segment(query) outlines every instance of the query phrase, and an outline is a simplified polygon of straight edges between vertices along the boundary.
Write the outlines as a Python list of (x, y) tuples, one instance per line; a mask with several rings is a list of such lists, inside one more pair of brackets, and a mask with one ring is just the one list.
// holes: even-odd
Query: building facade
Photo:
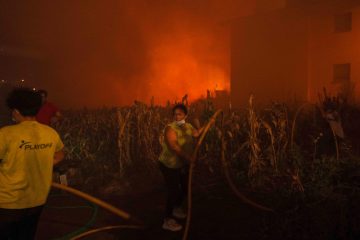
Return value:
[(360, 46), (359, 42), (360, 38), (360, 1), (344, 0), (289, 0), (285, 2), (276, 1), (278, 8), (263, 8), (252, 15), (235, 20), (232, 25), (231, 62), (231, 97), (233, 106), (244, 106), (250, 94), (254, 95), (257, 102), (280, 101), (287, 101), (291, 100), (316, 102), (324, 87), (332, 95), (344, 95), (351, 101), (360, 101)]

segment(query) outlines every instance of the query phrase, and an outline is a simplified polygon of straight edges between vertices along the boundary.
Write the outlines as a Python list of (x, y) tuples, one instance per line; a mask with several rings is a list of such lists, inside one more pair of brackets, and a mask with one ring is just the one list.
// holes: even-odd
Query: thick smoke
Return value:
[(1, 25), (4, 33), (0, 43), (29, 47), (41, 52), (44, 58), (36, 63), (40, 69), (30, 83), (39, 88), (47, 88), (51, 98), (63, 107), (118, 105), (131, 104), (135, 99), (148, 102), (153, 95), (156, 103), (164, 104), (167, 99), (173, 101), (188, 93), (192, 100), (206, 93), (206, 89), (229, 89), (229, 23), (232, 19), (248, 13), (254, 8), (252, 0), (110, 0), (106, 1), (86, 0), (81, 1), (48, 1), (33, 3), (10, 1), (1, 5)]

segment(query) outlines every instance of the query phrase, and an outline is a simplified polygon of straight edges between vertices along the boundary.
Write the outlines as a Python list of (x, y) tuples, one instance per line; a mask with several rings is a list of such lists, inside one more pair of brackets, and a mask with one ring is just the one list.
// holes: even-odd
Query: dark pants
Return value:
[(172, 212), (175, 207), (180, 207), (184, 200), (187, 195), (188, 179), (188, 168), (186, 167), (179, 169), (172, 169), (165, 166), (164, 164), (160, 163), (160, 169), (164, 177), (165, 182), (167, 189), (168, 194), (166, 206), (165, 217), (172, 217)]
[(35, 238), (36, 231), (39, 218), (42, 212), (43, 206), (38, 207), (22, 209), (4, 209), (0, 208), (0, 240), (31, 240)]

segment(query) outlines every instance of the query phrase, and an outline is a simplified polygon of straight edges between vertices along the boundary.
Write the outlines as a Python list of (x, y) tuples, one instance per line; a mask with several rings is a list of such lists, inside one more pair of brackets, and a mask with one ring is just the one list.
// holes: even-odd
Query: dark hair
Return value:
[(182, 110), (185, 114), (186, 115), (188, 114), (188, 110), (186, 106), (184, 104), (178, 103), (180, 104), (176, 104), (173, 108), (172, 111), (174, 115), (176, 109)]
[(48, 95), (47, 91), (43, 89), (40, 89), (39, 91), (38, 89), (38, 93), (41, 95), (45, 95), (46, 98)]
[(17, 109), (20, 113), (21, 115), (26, 116), (36, 116), (42, 104), (42, 99), (40, 94), (39, 93), (28, 88), (14, 88), (9, 94), (6, 101), (8, 107), (13, 110), (13, 109)]

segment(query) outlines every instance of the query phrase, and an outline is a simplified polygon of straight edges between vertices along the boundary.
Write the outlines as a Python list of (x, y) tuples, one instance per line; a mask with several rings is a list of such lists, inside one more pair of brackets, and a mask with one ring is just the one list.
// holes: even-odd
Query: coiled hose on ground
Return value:
[[(60, 237), (52, 238), (52, 240), (67, 240), (72, 238), (88, 230), (95, 222), (97, 217), (98, 211), (98, 207), (97, 205), (90, 202), (88, 202), (88, 205), (80, 206), (52, 206), (46, 205), (46, 208), (55, 209), (82, 209), (86, 208), (87, 209), (91, 209), (92, 211), (91, 217), (89, 219), (84, 225), (77, 229), (73, 231), (69, 232), (64, 235)], [(52, 194), (48, 196), (51, 197), (61, 197), (66, 195), (60, 194)]]

